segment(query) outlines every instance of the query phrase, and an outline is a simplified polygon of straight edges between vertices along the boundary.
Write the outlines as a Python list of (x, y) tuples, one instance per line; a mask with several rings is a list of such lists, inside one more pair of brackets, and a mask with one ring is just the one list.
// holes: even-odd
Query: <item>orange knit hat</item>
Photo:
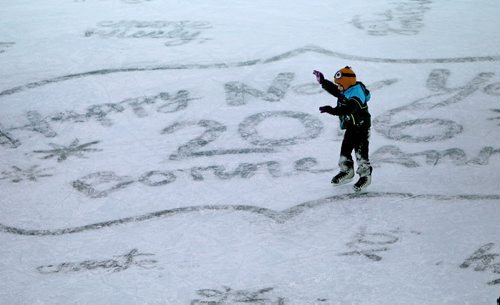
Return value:
[(341, 85), (343, 88), (343, 90), (347, 90), (350, 87), (356, 84), (356, 76), (353, 70), (348, 66), (347, 66), (337, 71), (334, 77), (334, 83)]

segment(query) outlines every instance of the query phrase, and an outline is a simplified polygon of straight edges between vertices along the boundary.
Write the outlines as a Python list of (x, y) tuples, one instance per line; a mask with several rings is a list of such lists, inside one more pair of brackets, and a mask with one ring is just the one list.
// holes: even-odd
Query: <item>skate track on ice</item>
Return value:
[(223, 69), (228, 68), (253, 66), (259, 64), (268, 64), (295, 57), (307, 53), (315, 53), (347, 60), (369, 62), (397, 64), (430, 64), (437, 63), (442, 64), (455, 63), (492, 62), (500, 62), (500, 56), (475, 56), (452, 58), (405, 59), (396, 59), (369, 57), (351, 55), (337, 52), (325, 49), (318, 46), (305, 46), (265, 59), (258, 59), (241, 62), (227, 63), (197, 64), (179, 64), (125, 68), (105, 69), (91, 71), (66, 75), (30, 83), (5, 90), (0, 92), (0, 98), (4, 96), (11, 95), (30, 89), (41, 87), (50, 84), (57, 83), (69, 80), (83, 78), (90, 76), (129, 72), (159, 71), (162, 70), (181, 70), (204, 69)]
[(28, 236), (55, 236), (92, 231), (115, 226), (174, 216), (182, 214), (194, 213), (206, 211), (215, 211), (246, 212), (256, 214), (273, 220), (277, 223), (284, 223), (308, 210), (321, 206), (331, 204), (342, 201), (371, 198), (387, 198), (398, 199), (398, 201), (414, 199), (422, 199), (444, 201), (484, 200), (500, 200), (500, 194), (478, 195), (473, 194), (459, 195), (419, 194), (388, 192), (369, 192), (360, 194), (352, 193), (331, 196), (324, 198), (305, 202), (284, 210), (280, 211), (249, 205), (206, 205), (194, 206), (163, 210), (140, 215), (80, 226), (60, 229), (24, 229), (0, 224), (0, 232)]

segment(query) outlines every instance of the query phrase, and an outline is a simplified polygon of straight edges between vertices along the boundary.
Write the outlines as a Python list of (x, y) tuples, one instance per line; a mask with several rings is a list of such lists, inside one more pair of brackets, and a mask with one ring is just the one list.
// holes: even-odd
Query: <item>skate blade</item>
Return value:
[(366, 185), (363, 185), (365, 186), (359, 187), (353, 186), (353, 191), (356, 193), (361, 193), (366, 192), (366, 190), (370, 184)]
[(339, 186), (347, 184), (353, 181), (353, 178), (350, 179), (348, 179), (343, 181), (339, 183), (336, 183), (332, 182), (330, 183), (334, 186)]
[(353, 187), (353, 190), (354, 192), (359, 194), (360, 193), (365, 193), (366, 191), (366, 186), (365, 188), (361, 188)]

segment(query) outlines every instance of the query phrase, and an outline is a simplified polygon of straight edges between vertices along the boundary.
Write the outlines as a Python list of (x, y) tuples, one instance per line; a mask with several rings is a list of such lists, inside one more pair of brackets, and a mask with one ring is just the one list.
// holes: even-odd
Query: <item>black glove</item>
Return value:
[(321, 84), (324, 80), (324, 76), (320, 71), (314, 70), (313, 73), (316, 77), (318, 83)]
[(330, 106), (321, 106), (323, 107), (319, 107), (320, 112), (323, 113), (325, 112), (330, 114), (335, 115), (337, 114), (336, 109)]

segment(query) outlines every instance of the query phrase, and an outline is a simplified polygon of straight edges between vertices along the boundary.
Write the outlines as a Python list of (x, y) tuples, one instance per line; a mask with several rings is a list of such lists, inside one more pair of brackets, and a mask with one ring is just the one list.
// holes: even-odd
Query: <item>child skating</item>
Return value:
[(331, 183), (335, 185), (341, 185), (350, 182), (354, 176), (354, 164), (351, 152), (355, 152), (357, 164), (357, 168), (356, 172), (359, 176), (359, 180), (353, 186), (354, 191), (359, 192), (363, 190), (370, 185), (371, 181), (372, 167), (369, 160), (369, 142), (371, 122), (371, 116), (369, 112), (367, 103), (370, 99), (370, 92), (362, 82), (357, 81), (354, 71), (348, 66), (338, 70), (334, 76), (333, 82), (326, 79), (320, 71), (314, 70), (313, 73), (323, 89), (337, 98), (337, 102), (336, 107), (326, 106), (319, 107), (320, 112), (338, 116), (340, 121), (340, 128), (345, 130), (344, 137), (341, 146), (339, 164), (340, 172), (332, 178)]

